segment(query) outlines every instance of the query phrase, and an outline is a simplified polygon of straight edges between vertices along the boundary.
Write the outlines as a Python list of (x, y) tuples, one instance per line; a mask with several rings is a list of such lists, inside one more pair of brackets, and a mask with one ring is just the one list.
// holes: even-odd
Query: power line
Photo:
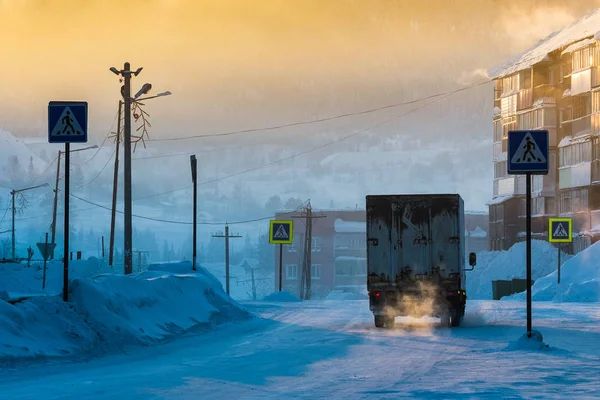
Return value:
[(93, 160), (99, 153), (109, 137), (112, 132), (113, 127), (118, 117), (118, 110), (112, 122), (109, 130), (103, 141), (94, 154), (87, 160), (86, 160), (84, 164), (86, 164)]
[[(382, 126), (404, 116), (411, 114), (437, 101), (450, 96), (453, 93), (451, 93), (408, 111), (400, 114), (370, 127), (323, 144), (268, 163), (264, 164), (211, 180), (198, 183), (198, 185), (204, 185), (214, 183), (261, 169), (270, 166), (296, 158), (309, 153), (332, 145), (372, 130)], [(136, 201), (156, 197), (188, 189), (194, 187), (191, 185), (155, 194), (138, 198), (134, 200)]]
[[(270, 215), (270, 216), (246, 220), (241, 221), (213, 222), (198, 222), (197, 225), (223, 225), (227, 224), (231, 225), (258, 222), (275, 218), (277, 216)], [(178, 221), (161, 219), (132, 214), (132, 216), (141, 219), (165, 223), (184, 225), (192, 225), (194, 222)], [(94, 206), (110, 211), (112, 210), (110, 207), (101, 205), (82, 198), (73, 194), (69, 194), (73, 197), (79, 200)], [(291, 214), (297, 211), (291, 211), (290, 212), (286, 212), (279, 214)], [(118, 210), (115, 212), (122, 214), (125, 212)]]
[(148, 142), (171, 141), (189, 140), (190, 139), (214, 137), (221, 137), (263, 131), (275, 130), (284, 128), (324, 122), (348, 117), (372, 113), (392, 108), (418, 103), (423, 101), (453, 94), (474, 88), (488, 83), (491, 81), (487, 80), (472, 85), (446, 92), (436, 94), (413, 100), (388, 105), (374, 108), (357, 112), (346, 113), (328, 117), (312, 120), (308, 120), (260, 128), (256, 128), (219, 133), (212, 134), (196, 135), (184, 137), (180, 137), (156, 139), (149, 139)]
[(103, 167), (101, 169), (95, 177), (88, 182), (83, 185), (82, 188), (87, 186), (89, 185), (97, 179), (102, 173), (105, 170), (109, 163), (112, 159), (116, 152), (116, 149), (115, 149), (107, 160)]

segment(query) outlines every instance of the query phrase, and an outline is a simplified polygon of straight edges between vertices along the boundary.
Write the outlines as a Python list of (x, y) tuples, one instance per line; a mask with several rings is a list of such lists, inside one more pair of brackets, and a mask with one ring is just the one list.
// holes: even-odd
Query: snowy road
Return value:
[(224, 327), (206, 334), (177, 340), (161, 346), (131, 349), (128, 354), (111, 355), (85, 362), (49, 363), (3, 370), (0, 374), (0, 399), (313, 399), (482, 398), (599, 398), (598, 377), (600, 373), (600, 304), (568, 304), (534, 303), (534, 328), (540, 330), (551, 348), (545, 351), (510, 350), (509, 345), (524, 333), (525, 304), (520, 302), (473, 301), (469, 303), (464, 327), (452, 330), (439, 327), (435, 321), (398, 319), (395, 330), (374, 329), (366, 301), (316, 301), (303, 303), (252, 303), (247, 306), (263, 318)]

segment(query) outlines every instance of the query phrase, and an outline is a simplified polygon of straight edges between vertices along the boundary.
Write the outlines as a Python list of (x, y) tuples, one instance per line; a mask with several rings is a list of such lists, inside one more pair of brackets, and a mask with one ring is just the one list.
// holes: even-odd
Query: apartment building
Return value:
[(550, 132), (550, 170), (548, 176), (532, 176), (532, 229), (534, 238), (546, 239), (547, 235), (548, 217), (569, 216), (574, 219), (574, 253), (596, 241), (596, 226), (600, 227), (600, 158), (600, 51), (599, 46), (600, 8), (550, 36), (506, 63), (489, 71), (496, 84), (494, 89), (493, 144), (494, 167), (493, 198), (489, 203), (490, 249), (505, 250), (525, 238), (525, 177), (507, 175), (507, 131), (518, 129), (545, 129)]

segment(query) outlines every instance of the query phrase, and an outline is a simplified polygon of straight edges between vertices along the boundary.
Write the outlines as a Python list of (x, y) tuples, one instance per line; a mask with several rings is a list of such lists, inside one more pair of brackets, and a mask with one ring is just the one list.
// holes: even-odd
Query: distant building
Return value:
[[(366, 210), (323, 210), (314, 212), (326, 218), (313, 219), (313, 231), (311, 261), (311, 286), (313, 298), (323, 298), (332, 290), (363, 291), (366, 287)], [(293, 245), (283, 245), (283, 275), (282, 284), (283, 288), (299, 296), (302, 272), (304, 249), (305, 225), (301, 219), (294, 219)], [(484, 212), (465, 212), (465, 237), (467, 253), (488, 250), (488, 214)], [(275, 256), (275, 290), (278, 290), (279, 262), (279, 246), (274, 246)], [(276, 219), (290, 219), (290, 213), (277, 213)]]
[(573, 218), (575, 236), (572, 251), (578, 252), (600, 238), (600, 124), (600, 53), (598, 42), (600, 27), (600, 9), (552, 34), (533, 47), (504, 64), (491, 70), (490, 74), (496, 83), (494, 91), (493, 141), (494, 167), (493, 198), (489, 203), (490, 245), (493, 250), (507, 249), (525, 238), (525, 176), (507, 176), (507, 131), (518, 129), (547, 129), (550, 134), (550, 173), (545, 176), (534, 176), (532, 180), (532, 229), (534, 237), (547, 238), (548, 217), (568, 216)]

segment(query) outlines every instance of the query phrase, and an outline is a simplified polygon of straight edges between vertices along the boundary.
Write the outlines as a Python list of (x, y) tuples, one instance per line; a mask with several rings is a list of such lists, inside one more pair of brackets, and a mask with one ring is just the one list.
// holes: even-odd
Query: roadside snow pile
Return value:
[[(561, 266), (561, 283), (557, 284), (557, 270), (544, 277), (537, 280), (532, 287), (532, 300), (537, 301), (578, 302), (600, 302), (600, 242), (598, 242), (579, 253), (570, 259)], [(508, 300), (526, 300), (526, 292), (522, 292), (514, 295), (502, 298)]]
[(512, 343), (508, 345), (507, 350), (513, 350), (511, 351), (522, 350), (541, 350), (548, 349), (550, 345), (544, 344), (542, 334), (536, 330), (531, 330), (531, 337), (528, 337), (526, 333), (521, 336), (517, 341)]
[(0, 360), (5, 361), (27, 358), (48, 357), (57, 357), (86, 352), (94, 348), (97, 340), (96, 334), (73, 309), (72, 304), (64, 303), (60, 297), (36, 297), (13, 305), (0, 300)]
[(271, 294), (264, 297), (262, 301), (277, 302), (298, 302), (302, 301), (295, 296), (295, 295), (290, 292), (286, 291), (281, 291), (283, 292), (275, 292)]
[[(56, 295), (62, 293), (64, 264), (60, 261), (49, 261), (47, 264), (46, 288), (42, 291), (43, 263), (34, 263), (29, 267), (24, 263), (0, 263), (0, 291), (5, 291), (9, 293), (46, 293)], [(113, 271), (110, 266), (104, 265), (98, 258), (91, 257), (87, 260), (73, 260), (69, 261), (69, 278), (73, 279), (85, 277), (91, 277), (103, 273), (109, 273)]]
[(366, 292), (351, 291), (333, 290), (326, 296), (325, 300), (364, 300), (369, 298)]
[(0, 360), (4, 361), (17, 358), (55, 357), (84, 353), (96, 348), (101, 351), (133, 344), (151, 345), (186, 333), (208, 328), (216, 324), (244, 319), (251, 316), (240, 305), (226, 295), (218, 282), (201, 273), (180, 275), (157, 271), (151, 271), (127, 276), (108, 274), (100, 275), (93, 278), (81, 278), (73, 280), (70, 287), (70, 302), (66, 304), (58, 297), (35, 297), (12, 305), (0, 300)]
[[(492, 300), (492, 280), (511, 280), (515, 278), (526, 279), (526, 242), (515, 243), (508, 251), (482, 252), (478, 254), (477, 264), (474, 270), (467, 272), (467, 294), (470, 299)], [(536, 280), (556, 270), (558, 261), (558, 250), (546, 241), (532, 240), (532, 279)], [(573, 256), (561, 253), (561, 263)]]
[(195, 272), (192, 268), (192, 261), (180, 261), (182, 262), (168, 263), (160, 263), (152, 264), (148, 267), (148, 271), (160, 271), (173, 273), (178, 274), (184, 274), (201, 275), (209, 279), (215, 287), (220, 287), (221, 291), (223, 291), (223, 286), (221, 282), (211, 273), (205, 268), (197, 264)]

